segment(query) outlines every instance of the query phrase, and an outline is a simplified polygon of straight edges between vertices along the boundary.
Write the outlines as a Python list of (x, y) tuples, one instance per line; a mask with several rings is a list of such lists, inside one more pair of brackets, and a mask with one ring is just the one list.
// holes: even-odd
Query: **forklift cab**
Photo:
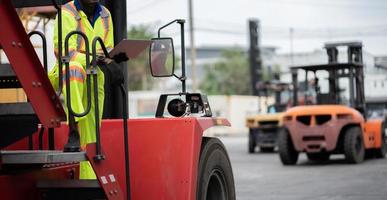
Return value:
[[(348, 42), (346, 43), (327, 43), (325, 47), (328, 57), (328, 64), (300, 66), (291, 67), (293, 88), (293, 103), (296, 107), (298, 103), (299, 97), (304, 99), (305, 105), (312, 104), (324, 105), (329, 104), (340, 104), (347, 105), (357, 110), (365, 116), (366, 110), (365, 106), (363, 61), (362, 56), (362, 46), (361, 42)], [(303, 94), (299, 92), (298, 73), (301, 69), (305, 73), (304, 82), (305, 91)], [(344, 47), (347, 51), (347, 62), (339, 62), (339, 52), (338, 47)], [(312, 79), (309, 79), (309, 75), (313, 75)], [(313, 95), (312, 95), (306, 91), (312, 91)]]

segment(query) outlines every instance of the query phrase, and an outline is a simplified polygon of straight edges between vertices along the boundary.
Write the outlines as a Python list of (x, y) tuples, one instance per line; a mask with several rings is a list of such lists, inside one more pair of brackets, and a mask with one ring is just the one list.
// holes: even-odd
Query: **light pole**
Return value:
[(194, 42), (194, 28), (193, 9), (192, 0), (188, 0), (189, 18), (189, 25), (190, 31), (189, 29), (190, 37), (190, 53), (191, 65), (192, 75), (191, 73), (192, 81), (192, 86), (193, 92), (196, 92), (197, 88), (196, 69), (196, 61), (195, 63), (196, 55), (196, 50)]

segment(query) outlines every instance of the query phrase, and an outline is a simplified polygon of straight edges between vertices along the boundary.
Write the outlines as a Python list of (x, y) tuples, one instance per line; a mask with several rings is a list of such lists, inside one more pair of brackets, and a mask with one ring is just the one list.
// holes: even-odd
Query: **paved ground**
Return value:
[(387, 200), (387, 159), (376, 159), (366, 160), (364, 163), (356, 165), (346, 164), (343, 156), (338, 155), (333, 157), (333, 160), (323, 164), (319, 164), (308, 162), (306, 156), (302, 154), (299, 159), (298, 165), (294, 166), (286, 167), (281, 164), (277, 153), (263, 153), (247, 154), (247, 138), (243, 137), (221, 137), (228, 151), (232, 163), (236, 187), (237, 199), (240, 200), (308, 200), (306, 199), (321, 200)]

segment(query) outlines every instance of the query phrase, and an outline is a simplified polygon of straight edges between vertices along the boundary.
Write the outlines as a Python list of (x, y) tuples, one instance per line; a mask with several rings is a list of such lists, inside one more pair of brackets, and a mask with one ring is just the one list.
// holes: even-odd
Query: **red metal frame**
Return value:
[[(181, 199), (192, 200), (196, 199), (196, 193), (197, 169), (202, 139), (204, 130), (216, 125), (230, 126), (229, 122), (224, 119), (200, 118), (161, 118), (159, 119), (134, 119), (128, 120), (129, 132), (129, 142), (131, 189), (131, 196), (133, 200), (148, 199), (174, 199), (179, 200)], [(103, 174), (109, 174), (106, 170), (112, 173), (118, 182), (125, 197), (126, 196), (125, 179), (125, 168), (123, 132), (122, 125), (122, 120), (102, 120), (101, 135), (102, 149), (106, 159), (100, 162), (100, 166), (94, 165), (93, 167), (102, 168)], [(68, 130), (68, 126), (63, 126), (55, 130), (55, 145), (57, 149), (61, 149), (66, 141)], [(29, 146), (26, 139), (7, 148), (8, 150), (15, 149), (25, 149)], [(0, 182), (0, 190), (4, 194), (7, 182)], [(88, 154), (93, 154), (94, 143), (87, 146)], [(37, 146), (37, 133), (34, 137), (35, 148)], [(97, 168), (97, 176), (101, 173)], [(12, 198), (15, 199), (29, 199), (27, 198)], [(44, 177), (43, 173), (41, 177), (36, 177), (36, 179)]]
[(1, 199), (10, 200), (23, 200), (32, 199), (36, 200), (40, 198), (39, 192), (36, 187), (36, 181), (39, 180), (55, 179), (53, 180), (62, 179), (68, 179), (72, 178), (73, 174), (78, 174), (78, 165), (65, 165), (67, 166), (53, 167), (44, 169), (19, 172), (19, 174), (15, 174), (15, 173), (7, 175), (5, 174), (0, 175), (0, 185)]
[(33, 47), (17, 14), (15, 9), (10, 0), (0, 0), (0, 17), (1, 21), (0, 36), (0, 43), (11, 64), (14, 71), (17, 75), (20, 82), (41, 123), (46, 127), (55, 127), (59, 126), (61, 121), (65, 120), (65, 113), (57, 96), (51, 84)]

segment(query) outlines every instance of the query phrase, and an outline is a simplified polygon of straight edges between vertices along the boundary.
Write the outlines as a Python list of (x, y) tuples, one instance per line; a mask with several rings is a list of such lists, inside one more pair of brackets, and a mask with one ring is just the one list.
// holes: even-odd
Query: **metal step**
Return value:
[(48, 164), (63, 163), (67, 163), (78, 162), (87, 160), (86, 153), (84, 152), (66, 152), (60, 151), (38, 150), (30, 150), (32, 151), (24, 150), (19, 151), (0, 151), (0, 158), (2, 164)]
[(0, 88), (20, 88), (22, 87), (15, 73), (10, 64), (0, 64)]
[(35, 116), (36, 115), (30, 103), (26, 102), (21, 102), (23, 103), (4, 103), (0, 104), (0, 117), (3, 116), (10, 116), (31, 115)]
[(42, 180), (38, 181), (36, 186), (39, 190), (44, 200), (70, 200), (68, 199), (75, 200), (81, 200), (88, 199), (93, 200), (100, 199), (107, 199), (104, 193), (97, 180)]

